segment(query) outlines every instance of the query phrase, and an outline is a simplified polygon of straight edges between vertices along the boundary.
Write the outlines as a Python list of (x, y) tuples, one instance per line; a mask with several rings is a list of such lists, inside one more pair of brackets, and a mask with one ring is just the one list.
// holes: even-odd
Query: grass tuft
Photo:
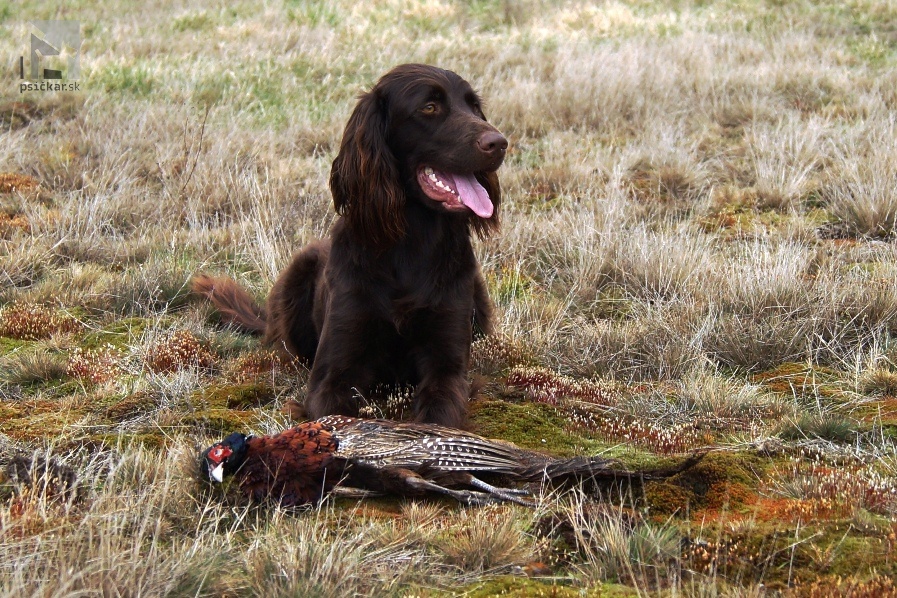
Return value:
[(0, 379), (11, 384), (33, 384), (63, 379), (68, 373), (67, 360), (59, 354), (47, 352), (29, 352), (27, 353), (17, 353), (0, 360)]

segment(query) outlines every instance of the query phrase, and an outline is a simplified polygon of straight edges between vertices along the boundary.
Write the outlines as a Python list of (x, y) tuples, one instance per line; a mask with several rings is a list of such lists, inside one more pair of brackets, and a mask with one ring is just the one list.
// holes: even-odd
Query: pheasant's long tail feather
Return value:
[(601, 478), (616, 478), (621, 471), (625, 478), (626, 471), (613, 468), (614, 461), (598, 457), (575, 457), (570, 459), (558, 460), (547, 460), (541, 463), (533, 463), (525, 471), (521, 472), (521, 478), (532, 481), (559, 481), (567, 478), (576, 477)]
[(631, 470), (615, 466), (616, 462), (612, 460), (599, 457), (577, 457), (531, 465), (521, 476), (522, 478), (537, 481), (541, 479), (555, 482), (574, 477), (583, 478), (613, 480), (635, 480), (642, 479), (647, 480), (664, 479), (675, 475), (692, 467), (702, 459), (707, 451), (698, 451), (690, 455), (682, 461), (674, 465), (645, 470)]

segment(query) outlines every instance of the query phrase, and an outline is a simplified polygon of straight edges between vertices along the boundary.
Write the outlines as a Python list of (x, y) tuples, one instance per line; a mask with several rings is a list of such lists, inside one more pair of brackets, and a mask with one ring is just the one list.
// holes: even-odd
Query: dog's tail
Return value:
[(247, 291), (238, 285), (235, 281), (225, 278), (217, 278), (202, 274), (196, 276), (192, 282), (192, 291), (204, 297), (213, 303), (220, 313), (223, 322), (232, 325), (245, 332), (257, 335), (264, 333), (266, 325), (266, 315), (265, 310), (256, 304)]

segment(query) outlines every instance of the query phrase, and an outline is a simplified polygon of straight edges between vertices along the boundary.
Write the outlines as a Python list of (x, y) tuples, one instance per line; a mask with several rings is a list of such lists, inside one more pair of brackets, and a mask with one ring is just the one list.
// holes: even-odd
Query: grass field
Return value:
[[(157, 2), (151, 10), (134, 1), (0, 2), (0, 413), (0, 596), (623, 596), (880, 596), (897, 595), (897, 322), (897, 6), (893, 1), (810, 2), (473, 0)], [(639, 468), (706, 445), (716, 447), (693, 472), (627, 489), (548, 493), (534, 511), (516, 506), (463, 508), (445, 501), (333, 500), (301, 512), (250, 506), (196, 481), (196, 451), (230, 431), (274, 432), (289, 425), (290, 401), (303, 399), (306, 370), (273, 357), (256, 340), (221, 328), (210, 308), (188, 296), (189, 279), (199, 271), (235, 277), (261, 300), (294, 250), (327, 232), (334, 220), (326, 180), (346, 120), (358, 95), (392, 65), (420, 61), (452, 69), (471, 81), (487, 100), (486, 115), (512, 142), (501, 176), (505, 196), (502, 233), (476, 246), (499, 314), (498, 334), (475, 344), (472, 363), (484, 389), (470, 407), (475, 431), (558, 455), (607, 454)], [(82, 34), (80, 92), (19, 93), (19, 55), (28, 58), (29, 20), (77, 19)], [(404, 397), (365, 408), (370, 415), (401, 415)]]

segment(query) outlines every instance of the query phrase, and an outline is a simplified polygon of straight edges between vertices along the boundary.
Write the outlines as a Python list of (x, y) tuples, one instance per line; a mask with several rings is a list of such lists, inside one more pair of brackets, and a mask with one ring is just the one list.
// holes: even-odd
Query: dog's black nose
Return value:
[(496, 158), (503, 156), (508, 146), (508, 141), (502, 134), (496, 131), (489, 131), (482, 134), (477, 141), (477, 145), (482, 152)]

